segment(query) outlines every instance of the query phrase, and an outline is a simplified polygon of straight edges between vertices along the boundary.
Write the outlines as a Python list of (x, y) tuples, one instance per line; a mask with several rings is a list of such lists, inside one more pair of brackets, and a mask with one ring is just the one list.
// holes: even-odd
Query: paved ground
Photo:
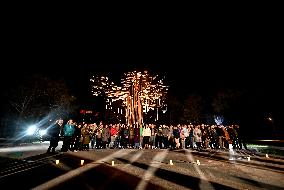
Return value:
[[(209, 150), (200, 152), (189, 150), (175, 150), (155, 149), (151, 150), (115, 149), (102, 149), (86, 151), (49, 154), (44, 153), (48, 145), (47, 144), (22, 145), (19, 149), (9, 147), (0, 149), (0, 185), (1, 189), (65, 189), (156, 189), (284, 189), (284, 159), (279, 157), (266, 157), (266, 155), (256, 154), (246, 151), (229, 152), (224, 150), (214, 151)], [(59, 164), (56, 164), (56, 160), (59, 160)], [(81, 160), (85, 160), (82, 166)]]

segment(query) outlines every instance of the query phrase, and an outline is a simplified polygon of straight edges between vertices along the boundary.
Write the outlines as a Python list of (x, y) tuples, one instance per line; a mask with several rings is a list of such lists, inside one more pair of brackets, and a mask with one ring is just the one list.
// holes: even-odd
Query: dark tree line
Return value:
[(74, 103), (75, 103), (76, 98), (70, 94), (69, 90), (64, 80), (60, 79), (53, 79), (48, 77), (41, 74), (37, 74), (26, 77), (23, 77), (22, 81), (18, 81), (12, 86), (8, 88), (5, 92), (4, 98), (5, 102), (5, 107), (1, 124), (1, 128), (8, 128), (16, 133), (22, 130), (23, 127), (28, 123), (37, 123), (46, 118), (46, 120), (52, 120), (59, 117), (63, 117), (75, 111), (76, 107)]
[(210, 116), (212, 121), (214, 115), (222, 116), (232, 121), (237, 120), (238, 115), (233, 115), (237, 112), (235, 111), (240, 109), (240, 105), (238, 103), (241, 99), (244, 93), (243, 91), (230, 89), (226, 89), (224, 90), (219, 90), (214, 93), (202, 95), (197, 93), (190, 93), (186, 95), (184, 99), (179, 99), (172, 95), (172, 96), (168, 97), (169, 114), (171, 118), (168, 118), (174, 123), (178, 122), (191, 123), (207, 123)]

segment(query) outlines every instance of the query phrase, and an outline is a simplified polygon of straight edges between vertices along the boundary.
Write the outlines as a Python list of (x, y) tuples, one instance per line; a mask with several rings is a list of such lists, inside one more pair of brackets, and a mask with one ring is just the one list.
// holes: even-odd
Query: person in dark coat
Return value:
[(58, 143), (60, 139), (59, 135), (62, 127), (63, 127), (63, 123), (61, 121), (63, 120), (57, 120), (55, 124), (51, 126), (48, 130), (48, 134), (50, 142), (50, 144), (47, 150), (47, 153), (54, 152), (55, 152), (55, 150), (58, 145)]
[(77, 124), (79, 125), (75, 125), (74, 138), (74, 142), (75, 140), (74, 145), (74, 152), (78, 151), (82, 149), (82, 142), (80, 141), (81, 139), (81, 134), (82, 124)]
[(141, 146), (140, 143), (140, 129), (138, 124), (134, 124), (134, 148), (140, 149), (138, 148)]
[(242, 128), (238, 125), (234, 125), (234, 129), (236, 130), (238, 138), (237, 137), (238, 141), (237, 139), (238, 143), (236, 144), (238, 144), (238, 148), (241, 150), (242, 150), (244, 146), (245, 150), (248, 150), (246, 143), (247, 140), (245, 139), (247, 139), (245, 133)]
[(175, 142), (175, 147), (173, 148), (179, 149), (180, 145), (179, 140), (180, 136), (180, 132), (178, 128), (178, 126), (174, 126), (173, 129), (173, 135)]

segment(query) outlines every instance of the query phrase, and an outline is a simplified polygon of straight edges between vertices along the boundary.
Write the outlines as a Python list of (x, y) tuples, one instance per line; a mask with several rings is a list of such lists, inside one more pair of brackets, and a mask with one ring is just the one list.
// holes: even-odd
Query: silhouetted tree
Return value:
[(203, 104), (202, 97), (199, 95), (193, 94), (195, 95), (189, 95), (186, 99), (184, 103), (183, 116), (183, 120), (187, 122), (196, 123), (200, 122), (201, 118), (201, 114), (204, 106)]
[(177, 97), (172, 95), (168, 95), (167, 100), (168, 106), (169, 122), (171, 123), (175, 123), (179, 122), (180, 118), (182, 114), (182, 110), (183, 108), (182, 103)]
[(239, 111), (237, 107), (238, 107), (238, 103), (240, 99), (242, 94), (243, 94), (242, 90), (230, 89), (223, 89), (225, 90), (221, 90), (217, 91), (216, 95), (212, 97), (212, 104), (214, 115), (224, 116), (231, 117), (236, 117), (232, 115), (236, 115), (237, 111)]
[(7, 97), (9, 104), (14, 110), (16, 122), (16, 128), (15, 132), (17, 132), (21, 126), (21, 122), (26, 121), (37, 121), (48, 115), (51, 117), (56, 116), (63, 116), (74, 111), (74, 107), (72, 103), (75, 101), (75, 97), (70, 95), (67, 86), (63, 80), (53, 80), (49, 78), (42, 75), (34, 75), (29, 77), (18, 85), (17, 87), (14, 87), (7, 92)]

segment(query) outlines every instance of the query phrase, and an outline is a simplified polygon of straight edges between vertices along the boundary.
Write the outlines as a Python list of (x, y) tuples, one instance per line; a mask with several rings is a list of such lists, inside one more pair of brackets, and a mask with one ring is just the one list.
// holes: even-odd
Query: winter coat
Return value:
[(110, 137), (110, 131), (108, 127), (107, 128), (103, 128), (102, 135), (102, 140), (106, 142), (107, 142), (109, 137)]
[(195, 129), (193, 130), (194, 140), (196, 142), (202, 142), (202, 134), (200, 129)]
[(73, 136), (75, 131), (75, 127), (74, 124), (66, 124), (64, 127), (63, 132), (64, 130), (64, 136), (72, 137)]

